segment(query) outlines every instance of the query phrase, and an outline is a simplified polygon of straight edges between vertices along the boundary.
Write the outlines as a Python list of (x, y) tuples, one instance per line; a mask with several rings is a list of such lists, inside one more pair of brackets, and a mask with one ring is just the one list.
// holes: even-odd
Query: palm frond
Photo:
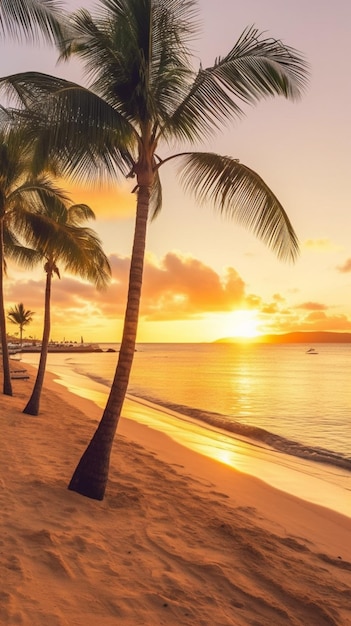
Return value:
[(163, 126), (167, 124), (169, 119), (186, 96), (193, 77), (193, 73), (189, 43), (197, 34), (199, 29), (197, 3), (190, 1), (176, 0), (171, 3), (158, 2), (153, 10), (152, 31), (151, 90), (156, 107), (157, 116)]
[(8, 133), (10, 129), (15, 125), (18, 118), (18, 111), (13, 109), (4, 107), (5, 106), (0, 105), (0, 127), (2, 132)]
[(230, 52), (225, 57), (217, 59), (212, 67), (200, 69), (188, 94), (172, 116), (170, 127), (179, 137), (194, 140), (210, 134), (231, 117), (241, 117), (244, 113), (241, 104), (254, 104), (261, 99), (275, 95), (280, 95), (292, 100), (298, 99), (304, 91), (308, 78), (308, 65), (302, 55), (294, 49), (285, 45), (281, 41), (270, 38), (262, 38), (262, 33), (252, 27), (245, 30)]
[(41, 258), (51, 259), (62, 264), (66, 270), (92, 282), (100, 289), (106, 286), (110, 278), (111, 272), (109, 262), (102, 248), (101, 242), (97, 234), (89, 228), (83, 227), (80, 224), (87, 219), (92, 219), (94, 215), (93, 211), (85, 204), (66, 206), (59, 197), (44, 195), (41, 199), (43, 203), (37, 207), (36, 211), (31, 210), (27, 203), (13, 211), (11, 218), (16, 231)]
[(68, 58), (75, 54), (83, 61), (85, 74), (92, 90), (121, 112), (129, 121), (139, 128), (147, 120), (160, 121), (164, 124), (186, 95), (192, 73), (187, 46), (188, 41), (197, 31), (195, 2), (191, 0), (170, 0), (166, 3), (162, 0), (103, 0), (99, 12), (94, 15), (83, 9), (72, 15), (72, 22), (75, 38), (68, 42), (61, 58)]
[(94, 231), (89, 228), (74, 226), (66, 223), (66, 226), (61, 228), (55, 243), (55, 248), (52, 250), (56, 260), (60, 260), (66, 270), (90, 281), (94, 283), (98, 289), (104, 289), (110, 280), (111, 270), (107, 257), (103, 251), (100, 239)]
[(26, 269), (33, 269), (42, 260), (42, 255), (37, 251), (29, 247), (22, 245), (18, 245), (16, 246), (4, 246), (4, 252), (7, 259), (10, 259), (17, 264)]
[(24, 72), (7, 76), (0, 78), (0, 89), (9, 102), (14, 102), (14, 105), (19, 108), (23, 106), (30, 110), (35, 106), (36, 102), (42, 98), (48, 97), (52, 93), (58, 91), (66, 86), (67, 88), (75, 84), (60, 78), (48, 75), (38, 72)]
[(94, 211), (86, 204), (77, 204), (71, 205), (68, 209), (68, 219), (69, 223), (75, 226), (79, 226), (83, 222), (90, 220), (95, 220), (96, 218)]
[(216, 209), (246, 228), (273, 250), (280, 259), (294, 261), (298, 253), (298, 240), (290, 221), (283, 207), (274, 194), (258, 174), (235, 159), (211, 153), (192, 153), (182, 157), (184, 163), (181, 169), (181, 179), (186, 189), (192, 192), (199, 203), (210, 201)]
[(12, 188), (7, 195), (7, 210), (8, 220), (16, 219), (16, 215), (19, 215), (22, 207), (27, 211), (35, 213), (43, 212), (47, 203), (55, 204), (58, 213), (69, 203), (70, 199), (67, 193), (55, 184), (46, 176), (42, 176), (35, 179), (30, 178)]
[(13, 188), (22, 184), (25, 179), (31, 172), (32, 164), (33, 147), (26, 132), (22, 129), (13, 128), (11, 124), (9, 125), (4, 124), (0, 129), (0, 180), (1, 192), (7, 197)]
[(2, 0), (0, 4), (0, 36), (7, 35), (18, 41), (24, 39), (31, 42), (35, 42), (41, 37), (46, 41), (50, 43), (62, 41), (65, 37), (66, 22), (64, 9), (62, 3), (56, 0), (12, 0)]
[(38, 172), (50, 161), (56, 162), (61, 169), (62, 176), (75, 174), (76, 178), (90, 177), (93, 172), (105, 172), (114, 177), (120, 173), (127, 175), (134, 163), (134, 159), (136, 136), (130, 123), (114, 108), (94, 93), (74, 83), (36, 72), (29, 72), (6, 77), (0, 80), (0, 88), (10, 100), (14, 100), (16, 106), (25, 108), (21, 121), (22, 125), (26, 124), (32, 131), (36, 149), (34, 157), (35, 167)]
[(43, 258), (55, 243), (59, 242), (60, 235), (60, 231), (58, 223), (39, 213), (31, 211), (31, 207), (26, 204), (16, 208), (14, 211), (9, 213), (7, 217), (7, 222), (20, 238), (25, 241), (30, 247), (39, 251)]
[(152, 221), (157, 217), (160, 212), (162, 208), (162, 187), (158, 171), (156, 171), (150, 199), (150, 217)]
[(35, 250), (22, 244), (16, 236), (15, 233), (5, 226), (4, 231), (4, 253), (6, 258), (11, 260), (27, 269), (32, 269), (41, 259), (41, 255)]

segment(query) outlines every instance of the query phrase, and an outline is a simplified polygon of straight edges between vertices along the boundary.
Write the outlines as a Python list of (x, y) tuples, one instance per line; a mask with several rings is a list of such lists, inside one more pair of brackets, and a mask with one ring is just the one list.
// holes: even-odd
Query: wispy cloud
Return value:
[(307, 250), (317, 252), (333, 252), (343, 249), (334, 242), (328, 238), (317, 238), (315, 239), (307, 239), (302, 243), (302, 247)]
[(300, 328), (304, 330), (321, 330), (344, 331), (351, 331), (351, 321), (345, 314), (333, 315), (328, 315), (322, 311), (318, 312), (311, 313), (305, 318)]
[(340, 273), (350, 273), (351, 271), (351, 258), (348, 258), (341, 266), (337, 266), (336, 270), (337, 269)]
[(297, 305), (296, 308), (299, 309), (307, 310), (312, 311), (323, 311), (329, 308), (324, 304), (316, 302), (310, 301), (309, 302), (305, 302)]

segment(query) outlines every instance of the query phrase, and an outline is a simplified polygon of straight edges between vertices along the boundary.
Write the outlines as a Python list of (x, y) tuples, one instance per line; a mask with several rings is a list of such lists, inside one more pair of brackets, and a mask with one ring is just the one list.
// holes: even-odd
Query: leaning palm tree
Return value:
[[(77, 56), (84, 64), (89, 87), (83, 87), (58, 78), (34, 72), (16, 75), (0, 80), (9, 94), (16, 97), (16, 106), (22, 106), (35, 117), (39, 135), (37, 168), (47, 148), (61, 161), (65, 173), (89, 176), (102, 172), (115, 176), (121, 174), (135, 179), (136, 211), (135, 233), (130, 266), (129, 287), (122, 339), (116, 371), (102, 419), (72, 477), (69, 488), (92, 498), (103, 499), (107, 482), (111, 448), (127, 389), (135, 349), (141, 292), (147, 225), (150, 216), (155, 217), (161, 208), (162, 200), (160, 173), (166, 164), (177, 161), (181, 180), (198, 202), (210, 202), (221, 212), (245, 226), (270, 247), (282, 259), (295, 259), (298, 251), (298, 241), (284, 208), (260, 176), (235, 158), (192, 149), (195, 144), (209, 137), (229, 120), (243, 114), (242, 105), (254, 104), (261, 99), (278, 94), (295, 101), (306, 86), (307, 66), (301, 54), (277, 40), (266, 38), (254, 28), (246, 29), (226, 56), (217, 58), (212, 67), (193, 69), (189, 45), (198, 27), (195, 0), (100, 0), (95, 17), (83, 8), (71, 17), (75, 35), (61, 50), (61, 59)], [(176, 144), (185, 144), (186, 148), (171, 155), (160, 151)], [(45, 118), (41, 113), (45, 102)]]
[[(22, 245), (20, 237), (28, 231), (28, 220), (36, 220), (37, 224), (41, 223), (41, 218), (38, 212), (44, 200), (53, 197), (57, 198), (64, 202), (67, 196), (44, 175), (32, 176), (34, 146), (31, 135), (25, 129), (11, 128), (4, 123), (0, 128), (0, 330), (2, 354), (3, 376), (3, 394), (12, 395), (12, 389), (6, 333), (6, 318), (4, 302), (4, 291), (5, 257), (16, 260), (26, 267), (32, 267), (37, 261), (37, 252)], [(53, 224), (42, 222), (42, 232), (48, 239), (56, 235)]]
[(12, 323), (17, 325), (19, 327), (20, 339), (20, 349), (22, 349), (23, 335), (23, 331), (24, 327), (31, 323), (33, 319), (34, 312), (24, 307), (23, 303), (18, 303), (20, 304), (16, 305), (8, 311), (7, 319)]
[(41, 350), (36, 379), (31, 396), (23, 412), (35, 416), (39, 413), (41, 393), (44, 381), (51, 325), (50, 307), (52, 279), (55, 274), (60, 278), (59, 263), (66, 270), (83, 278), (91, 281), (100, 289), (106, 286), (110, 276), (110, 268), (108, 260), (102, 249), (100, 241), (94, 231), (81, 225), (86, 220), (95, 218), (94, 212), (86, 205), (74, 205), (68, 206), (63, 202), (51, 197), (46, 202), (41, 213), (41, 217), (53, 222), (56, 226), (58, 237), (53, 237), (48, 240), (43, 240), (41, 224), (37, 231), (35, 222), (27, 232), (28, 238), (36, 247), (37, 251), (45, 262), (44, 267), (46, 278), (43, 333)]

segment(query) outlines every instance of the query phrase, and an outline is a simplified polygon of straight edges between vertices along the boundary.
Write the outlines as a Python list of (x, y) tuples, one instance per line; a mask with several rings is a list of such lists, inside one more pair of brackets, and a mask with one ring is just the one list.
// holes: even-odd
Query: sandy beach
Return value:
[(14, 397), (0, 396), (1, 430), (1, 541), (0, 560), (1, 586), (0, 623), (34, 626), (111, 626), (117, 624), (128, 626), (180, 626), (351, 625), (351, 518), (280, 491), (255, 478), (185, 448), (161, 433), (127, 418), (122, 418), (112, 457), (109, 486), (103, 503), (90, 500), (67, 490), (67, 485), (76, 464), (94, 430), (101, 411), (94, 403), (69, 393), (47, 373), (39, 417), (26, 416), (21, 412), (32, 390), (34, 370), (29, 366), (30, 380), (13, 380)]

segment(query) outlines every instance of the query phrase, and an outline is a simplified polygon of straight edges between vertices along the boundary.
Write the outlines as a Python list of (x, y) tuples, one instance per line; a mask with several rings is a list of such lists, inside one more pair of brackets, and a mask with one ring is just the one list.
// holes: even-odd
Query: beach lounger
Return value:
[(11, 374), (11, 379), (29, 379), (29, 375), (26, 372), (26, 370), (21, 370), (23, 371), (12, 371)]

